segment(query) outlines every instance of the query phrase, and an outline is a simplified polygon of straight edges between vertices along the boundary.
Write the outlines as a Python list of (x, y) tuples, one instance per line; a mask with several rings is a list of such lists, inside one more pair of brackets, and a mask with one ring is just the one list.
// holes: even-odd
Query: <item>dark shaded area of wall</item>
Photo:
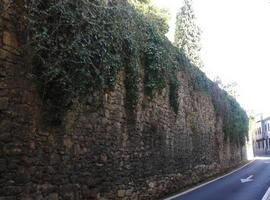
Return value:
[[(48, 199), (52, 200), (65, 199), (156, 199), (221, 172), (240, 163), (244, 158), (242, 148), (239, 144), (224, 140), (224, 134), (222, 130), (222, 120), (216, 115), (211, 97), (201, 92), (193, 90), (189, 87), (190, 74), (183, 69), (177, 76), (180, 83), (179, 94), (179, 109), (176, 115), (169, 104), (169, 86), (164, 87), (160, 94), (151, 100), (144, 96), (143, 88), (141, 80), (139, 103), (136, 108), (135, 121), (130, 124), (125, 106), (126, 93), (124, 84), (125, 80), (125, 71), (119, 72), (117, 83), (113, 91), (105, 93), (91, 93), (87, 98), (74, 100), (74, 104), (65, 114), (62, 127), (51, 127), (43, 123), (42, 115), (45, 110), (29, 70), (25, 64), (19, 50), (21, 38), (17, 33), (17, 25), (9, 22), (14, 18), (19, 20), (20, 16), (16, 11), (16, 7), (10, 7), (1, 14), (0, 82), (0, 180), (0, 199)], [(9, 1), (2, 1), (7, 8)], [(140, 79), (144, 76), (142, 71)]]

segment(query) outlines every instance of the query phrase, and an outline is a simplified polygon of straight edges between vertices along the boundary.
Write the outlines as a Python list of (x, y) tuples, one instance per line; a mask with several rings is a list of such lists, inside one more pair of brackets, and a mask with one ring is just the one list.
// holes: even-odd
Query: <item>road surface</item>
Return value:
[(178, 200), (261, 200), (270, 186), (270, 158), (260, 158), (243, 168), (231, 174), (197, 189), (183, 195), (174, 197), (169, 199)]

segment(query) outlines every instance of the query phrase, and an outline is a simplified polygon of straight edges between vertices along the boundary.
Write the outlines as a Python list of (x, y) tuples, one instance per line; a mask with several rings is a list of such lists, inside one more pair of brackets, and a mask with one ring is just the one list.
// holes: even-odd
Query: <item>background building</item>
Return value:
[(253, 139), (253, 146), (255, 155), (261, 155), (270, 154), (270, 117), (264, 118), (261, 115), (259, 121), (257, 118), (256, 123), (256, 128), (255, 135)]

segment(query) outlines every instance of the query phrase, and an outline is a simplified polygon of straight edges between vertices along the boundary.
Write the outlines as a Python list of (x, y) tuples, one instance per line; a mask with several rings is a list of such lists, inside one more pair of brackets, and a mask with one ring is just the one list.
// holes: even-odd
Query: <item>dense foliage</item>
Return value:
[(132, 115), (136, 110), (139, 97), (139, 83), (144, 82), (144, 96), (153, 97), (164, 87), (169, 86), (169, 98), (172, 109), (178, 114), (179, 82), (177, 75), (179, 71), (187, 71), (191, 76), (191, 90), (202, 91), (207, 95), (211, 95), (218, 115), (224, 119), (224, 131), (228, 136), (243, 140), (243, 136), (247, 133), (246, 128), (245, 113), (234, 99), (219, 89), (196, 67), (190, 63), (186, 56), (169, 42), (164, 35), (166, 31), (165, 25), (160, 25), (160, 21), (155, 19), (160, 17), (166, 21), (161, 15), (156, 15), (153, 19), (153, 13), (144, 11), (151, 9), (146, 1), (132, 1), (118, 4), (97, 0), (68, 0), (62, 1), (48, 0), (28, 0), (24, 9), (26, 13), (25, 19), (28, 31), (26, 34), (28, 39), (25, 52), (33, 69), (33, 74), (39, 83), (41, 95), (50, 115), (50, 122), (59, 125), (61, 121), (61, 116), (73, 102), (74, 99), (81, 98), (90, 93), (102, 93), (113, 89), (117, 80), (117, 74), (121, 71), (125, 71), (126, 103), (127, 111)]
[(192, 5), (192, 0), (184, 0), (184, 4), (181, 8), (177, 14), (176, 21), (175, 36), (174, 40), (175, 38), (174, 44), (180, 49), (184, 52), (191, 62), (193, 64), (200, 68), (203, 66), (202, 61), (199, 54), (201, 48), (200, 43), (200, 39), (201, 31), (198, 25), (197, 24), (195, 14)]
[(217, 119), (222, 119), (223, 125), (223, 131), (225, 134), (225, 138), (230, 138), (231, 141), (235, 141), (242, 145), (245, 143), (245, 138), (248, 137), (249, 121), (248, 117), (246, 113), (233, 96), (232, 96), (226, 91), (220, 88), (218, 84), (214, 83), (205, 76), (200, 70), (200, 69), (193, 65), (187, 65), (186, 69), (191, 75), (191, 79), (192, 81), (190, 85), (190, 90), (194, 90), (202, 92), (206, 95), (210, 96), (212, 100), (216, 114)]
[[(174, 73), (167, 73), (173, 65), (172, 60), (168, 55), (171, 50), (165, 43), (168, 43), (163, 34), (168, 30), (167, 19), (162, 13), (158, 14), (158, 9), (151, 6), (147, 3), (136, 1), (118, 4), (97, 0), (93, 1), (83, 0), (75, 1), (69, 0), (56, 2), (53, 0), (44, 1), (40, 0), (27, 0), (25, 8), (27, 14), (28, 46), (32, 46), (28, 56), (33, 68), (33, 72), (40, 83), (42, 96), (48, 107), (55, 115), (52, 121), (57, 122), (64, 110), (71, 104), (73, 99), (86, 93), (93, 92), (97, 90), (104, 91), (112, 89), (115, 84), (118, 72), (124, 68), (127, 76), (125, 83), (128, 91), (127, 96), (127, 109), (134, 110), (138, 100), (138, 82), (140, 78), (139, 67), (145, 59), (145, 94), (153, 97), (158, 90), (165, 86), (165, 81), (176, 78)], [(172, 87), (176, 90), (178, 87)]]
[(231, 139), (236, 141), (243, 145), (245, 142), (245, 137), (248, 137), (249, 121), (248, 117), (246, 113), (241, 107), (235, 99), (226, 92), (221, 90), (220, 89), (216, 83), (213, 87), (212, 92), (212, 96), (213, 102), (217, 115), (223, 119), (223, 130), (225, 134), (225, 136), (230, 138)]
[(156, 29), (160, 34), (164, 34), (168, 32), (169, 30), (168, 19), (169, 21), (169, 13), (167, 10), (163, 9), (159, 9), (151, 4), (149, 3), (152, 1), (148, 0), (144, 1), (139, 1), (133, 0), (129, 2), (136, 8), (137, 12), (139, 12), (147, 16), (147, 19), (149, 23), (154, 24), (156, 25)]

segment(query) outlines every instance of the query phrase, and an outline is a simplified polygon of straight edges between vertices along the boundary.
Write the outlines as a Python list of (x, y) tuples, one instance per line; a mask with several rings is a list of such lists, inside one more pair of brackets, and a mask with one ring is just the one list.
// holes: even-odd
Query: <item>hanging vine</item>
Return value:
[(24, 19), (26, 26), (25, 38), (27, 38), (24, 48), (24, 52), (32, 68), (32, 73), (38, 83), (40, 94), (48, 111), (50, 122), (56, 125), (61, 124), (62, 116), (76, 98), (82, 97), (94, 91), (103, 92), (109, 90), (113, 90), (117, 80), (117, 74), (121, 71), (125, 71), (126, 77), (125, 82), (126, 92), (126, 106), (130, 113), (135, 110), (139, 99), (139, 83), (142, 77), (140, 71), (144, 72), (143, 81), (144, 93), (151, 98), (155, 97), (161, 89), (168, 86), (170, 104), (175, 113), (178, 114), (179, 82), (176, 74), (185, 69), (191, 76), (191, 85), (194, 90), (199, 90), (212, 97), (217, 114), (223, 118), (224, 124), (224, 132), (230, 137), (235, 137), (242, 141), (246, 134), (247, 120), (245, 112), (235, 100), (223, 92), (217, 92), (213, 84), (198, 68), (194, 67), (178, 49), (172, 46), (164, 35), (165, 27), (161, 28), (155, 15), (148, 16), (142, 8), (142, 4), (135, 6), (138, 1), (121, 3), (109, 3), (99, 0), (67, 0), (63, 1), (47, 0), (26, 0), (23, 10), (25, 14)]

